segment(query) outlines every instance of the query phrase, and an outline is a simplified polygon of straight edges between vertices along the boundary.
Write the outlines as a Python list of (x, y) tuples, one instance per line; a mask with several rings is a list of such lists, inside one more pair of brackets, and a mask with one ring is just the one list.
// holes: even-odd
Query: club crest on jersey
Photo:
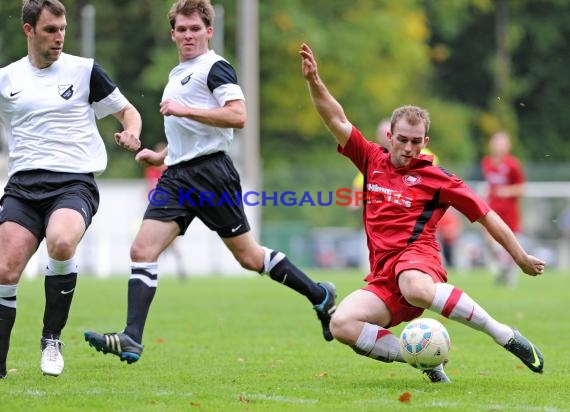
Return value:
[(181, 84), (184, 85), (186, 85), (190, 80), (192, 76), (192, 73), (190, 74), (181, 80)]
[(413, 186), (418, 184), (421, 182), (421, 178), (419, 175), (413, 174), (408, 174), (402, 177), (402, 179), (403, 183), (407, 186)]
[(63, 99), (68, 100), (71, 98), (74, 93), (72, 84), (67, 84), (69, 85), (60, 85), (58, 86), (58, 90), (60, 95)]

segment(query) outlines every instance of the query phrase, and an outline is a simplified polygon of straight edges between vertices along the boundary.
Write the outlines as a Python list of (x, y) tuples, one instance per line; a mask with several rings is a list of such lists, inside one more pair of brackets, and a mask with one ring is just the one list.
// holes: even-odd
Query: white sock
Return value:
[(46, 269), (46, 276), (67, 275), (73, 273), (77, 273), (77, 265), (73, 257), (65, 261), (59, 261), (48, 257), (48, 263)]
[(359, 354), (384, 362), (391, 362), (396, 361), (401, 362), (405, 362), (400, 354), (400, 349), (399, 338), (392, 334), (390, 331), (379, 326), (368, 323), (364, 323), (364, 326), (358, 339), (353, 349)]
[(149, 287), (153, 288), (157, 288), (158, 278), (158, 262), (131, 262), (131, 274), (129, 279), (137, 279), (141, 281)]
[(510, 327), (499, 322), (490, 316), (487, 312), (465, 293), (459, 289), (449, 284), (443, 283), (437, 283), (435, 297), (429, 309), (440, 314), (445, 317), (459, 322), (476, 330), (484, 332), (493, 338), (496, 342), (502, 346), (513, 336), (513, 332)]
[(16, 300), (17, 290), (18, 284), (14, 285), (0, 285), (0, 305), (2, 305), (11, 308), (16, 308)]

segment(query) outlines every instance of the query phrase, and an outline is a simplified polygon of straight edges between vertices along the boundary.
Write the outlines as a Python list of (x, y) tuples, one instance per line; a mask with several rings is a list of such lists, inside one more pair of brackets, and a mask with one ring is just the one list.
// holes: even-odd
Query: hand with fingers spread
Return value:
[(306, 80), (310, 81), (317, 77), (318, 77), (317, 64), (312, 51), (310, 47), (305, 43), (303, 43), (299, 52), (302, 58), (302, 70), (303, 76)]

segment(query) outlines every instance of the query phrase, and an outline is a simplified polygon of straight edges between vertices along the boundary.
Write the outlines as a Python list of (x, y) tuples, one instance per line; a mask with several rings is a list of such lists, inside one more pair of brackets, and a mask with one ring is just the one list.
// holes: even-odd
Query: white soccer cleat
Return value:
[(42, 338), (40, 347), (42, 351), (41, 364), (41, 369), (44, 375), (55, 376), (59, 376), (63, 372), (64, 366), (64, 360), (60, 350), (64, 343), (58, 339), (54, 339)]

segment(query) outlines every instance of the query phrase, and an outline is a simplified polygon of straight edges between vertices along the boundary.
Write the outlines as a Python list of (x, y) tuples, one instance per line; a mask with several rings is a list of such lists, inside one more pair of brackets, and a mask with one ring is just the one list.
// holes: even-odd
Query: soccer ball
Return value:
[(447, 361), (450, 348), (450, 340), (448, 332), (440, 322), (430, 318), (418, 318), (410, 322), (403, 330), (400, 337), (400, 352), (405, 361), (413, 367), (424, 370), (432, 368)]

